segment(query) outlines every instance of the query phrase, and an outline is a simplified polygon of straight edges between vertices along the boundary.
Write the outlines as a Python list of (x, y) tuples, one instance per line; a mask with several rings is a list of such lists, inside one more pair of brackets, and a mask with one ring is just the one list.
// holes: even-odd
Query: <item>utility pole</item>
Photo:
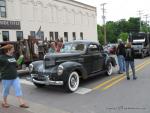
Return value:
[(140, 33), (142, 31), (141, 20), (141, 15), (143, 14), (141, 9), (140, 11), (139, 9), (138, 14), (139, 12), (140, 24)]
[(146, 25), (146, 29), (148, 33), (148, 21), (147, 20), (149, 15), (147, 13), (145, 16), (144, 14), (146, 21), (145, 19)]
[(103, 15), (102, 16), (104, 29), (104, 44), (106, 45), (107, 44), (106, 35), (106, 27), (105, 18), (106, 20), (105, 13), (105, 7), (106, 3), (103, 3), (101, 4), (102, 8)]

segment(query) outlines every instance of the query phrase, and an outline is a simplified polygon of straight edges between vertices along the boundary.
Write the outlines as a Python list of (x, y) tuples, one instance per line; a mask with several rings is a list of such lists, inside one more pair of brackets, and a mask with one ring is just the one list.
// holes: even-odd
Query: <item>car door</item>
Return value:
[(102, 70), (103, 69), (103, 65), (104, 59), (102, 53), (100, 51), (99, 45), (95, 44), (90, 44), (88, 47), (88, 52), (91, 56), (92, 62), (91, 66), (92, 70), (92, 73), (95, 73)]
[(88, 75), (90, 75), (92, 72), (92, 62), (93, 60), (92, 55), (87, 52), (87, 53), (83, 55), (84, 61), (84, 63), (83, 63), (85, 70), (86, 68), (87, 74)]

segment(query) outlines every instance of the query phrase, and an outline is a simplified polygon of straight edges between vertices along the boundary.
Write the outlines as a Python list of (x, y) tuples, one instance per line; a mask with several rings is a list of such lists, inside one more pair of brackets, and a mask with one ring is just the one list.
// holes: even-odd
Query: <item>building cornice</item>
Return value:
[(54, 0), (52, 1), (60, 2), (66, 4), (72, 5), (73, 6), (82, 8), (88, 10), (97, 12), (96, 11), (96, 7), (95, 7), (88, 5), (87, 5), (83, 3), (78, 2), (74, 0)]

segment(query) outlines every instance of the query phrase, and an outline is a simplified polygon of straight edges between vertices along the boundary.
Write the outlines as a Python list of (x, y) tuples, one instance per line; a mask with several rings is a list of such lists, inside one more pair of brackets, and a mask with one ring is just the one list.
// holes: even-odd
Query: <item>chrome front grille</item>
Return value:
[(45, 78), (47, 77), (43, 76), (39, 75), (41, 76), (37, 75), (39, 76), (34, 77), (36, 76), (33, 77), (35, 80), (44, 81), (47, 79)]
[(55, 64), (55, 60), (53, 59), (44, 59), (45, 67), (54, 66)]

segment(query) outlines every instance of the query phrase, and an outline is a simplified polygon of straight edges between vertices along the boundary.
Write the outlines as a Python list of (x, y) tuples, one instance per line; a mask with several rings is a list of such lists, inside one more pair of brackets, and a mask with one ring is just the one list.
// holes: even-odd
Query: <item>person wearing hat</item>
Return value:
[(14, 50), (14, 46), (10, 44), (3, 46), (2, 48), (4, 52), (4, 54), (0, 56), (0, 71), (2, 78), (2, 92), (3, 98), (2, 107), (8, 108), (9, 106), (7, 99), (7, 98), (9, 94), (10, 87), (13, 86), (13, 87), (15, 91), (16, 97), (18, 98), (20, 105), (20, 107), (24, 108), (28, 108), (29, 107), (24, 101), (22, 98), (22, 92), (20, 83), (16, 67), (18, 61), (18, 63), (19, 63), (22, 58), (22, 57), (21, 55), (19, 59), (17, 62), (16, 60), (14, 56), (13, 57)]
[(121, 74), (124, 72), (125, 72), (126, 69), (124, 68), (126, 68), (125, 63), (125, 58), (124, 60), (125, 52), (125, 46), (122, 40), (120, 39), (118, 39), (118, 46), (116, 52), (117, 57), (119, 66), (119, 70), (118, 73)]

